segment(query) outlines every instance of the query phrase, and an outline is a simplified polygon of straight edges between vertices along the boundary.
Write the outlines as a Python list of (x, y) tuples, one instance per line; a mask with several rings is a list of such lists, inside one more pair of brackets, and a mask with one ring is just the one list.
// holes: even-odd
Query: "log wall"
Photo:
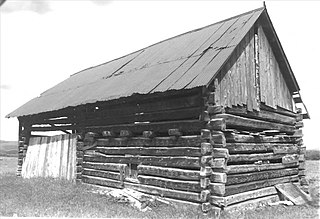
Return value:
[[(206, 117), (208, 124), (212, 128), (211, 135), (220, 134), (220, 139), (213, 144), (226, 152), (223, 153), (228, 154), (226, 168), (224, 172), (226, 175), (224, 199), (224, 204), (227, 209), (232, 209), (236, 206), (241, 206), (254, 200), (274, 200), (277, 193), (273, 185), (290, 182), (298, 182), (302, 185), (306, 184), (304, 176), (304, 157), (305, 147), (303, 146), (301, 130), (302, 126), (302, 115), (279, 107), (275, 109), (262, 103), (259, 110), (254, 110), (250, 111), (246, 105), (229, 107), (217, 105), (215, 99), (221, 96), (215, 94), (215, 90), (208, 90), (205, 111)], [(211, 197), (213, 203), (216, 197)]]

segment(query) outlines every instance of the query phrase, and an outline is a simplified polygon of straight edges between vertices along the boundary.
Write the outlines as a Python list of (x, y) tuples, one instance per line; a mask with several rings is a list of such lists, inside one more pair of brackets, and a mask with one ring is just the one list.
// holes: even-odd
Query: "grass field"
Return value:
[[(165, 205), (160, 205), (154, 206), (152, 211), (146, 212), (141, 212), (124, 203), (120, 203), (113, 198), (90, 192), (92, 187), (82, 184), (73, 184), (67, 181), (56, 180), (52, 179), (23, 179), (15, 176), (17, 158), (11, 157), (0, 157), (0, 216), (41, 217), (93, 217), (122, 218), (208, 218), (210, 215), (205, 216), (197, 213), (191, 208), (184, 206), (177, 207)], [(234, 213), (232, 215), (224, 213), (220, 216), (223, 219), (235, 218), (260, 219), (272, 218), (289, 219), (319, 218), (319, 186), (320, 178), (319, 161), (307, 161), (307, 178), (310, 182), (310, 190), (314, 200), (312, 206), (308, 205), (300, 206), (270, 206), (250, 211)]]
[(15, 157), (17, 156), (18, 152), (17, 147), (18, 143), (15, 141), (8, 141), (0, 140), (0, 156)]

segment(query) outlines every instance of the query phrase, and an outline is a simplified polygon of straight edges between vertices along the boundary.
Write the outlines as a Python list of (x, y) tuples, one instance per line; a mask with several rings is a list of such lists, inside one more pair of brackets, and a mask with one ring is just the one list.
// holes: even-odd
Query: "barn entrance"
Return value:
[(50, 177), (71, 180), (75, 180), (76, 147), (76, 135), (72, 134), (68, 134), (64, 135), (50, 136), (38, 137), (34, 137), (30, 138), (29, 143), (27, 150), (25, 159), (22, 166), (22, 177), (26, 178), (37, 177)]

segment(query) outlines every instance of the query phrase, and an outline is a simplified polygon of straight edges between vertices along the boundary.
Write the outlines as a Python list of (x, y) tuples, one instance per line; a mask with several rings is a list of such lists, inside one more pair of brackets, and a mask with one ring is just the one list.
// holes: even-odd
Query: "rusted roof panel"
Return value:
[(57, 110), (72, 106), (76, 106), (89, 103), (94, 103), (98, 101), (106, 101), (130, 96), (136, 93), (143, 94), (173, 90), (190, 89), (196, 87), (207, 85), (227, 60), (235, 48), (259, 17), (265, 8), (260, 8), (237, 16), (166, 40), (120, 58), (91, 68), (86, 69), (71, 76), (69, 78), (43, 93), (38, 97), (31, 100), (7, 116), (8, 117), (22, 116)]

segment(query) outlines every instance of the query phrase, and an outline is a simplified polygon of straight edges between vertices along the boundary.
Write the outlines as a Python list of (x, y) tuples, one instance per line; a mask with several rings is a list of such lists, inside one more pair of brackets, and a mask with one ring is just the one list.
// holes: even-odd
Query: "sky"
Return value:
[[(7, 0), (0, 9), (0, 140), (18, 140), (18, 122), (16, 118), (6, 119), (6, 115), (25, 103), (73, 74), (86, 68), (100, 64), (127, 54), (165, 39), (263, 6), (262, 1), (119, 1), (85, 0)], [(320, 1), (266, 1), (267, 9), (286, 55), (300, 87), (303, 100), (309, 111), (312, 120), (304, 120), (304, 142), (308, 149), (320, 149), (317, 136), (320, 119), (320, 102), (317, 96), (320, 92), (318, 67), (320, 46), (320, 31), (318, 27), (320, 18)]]

